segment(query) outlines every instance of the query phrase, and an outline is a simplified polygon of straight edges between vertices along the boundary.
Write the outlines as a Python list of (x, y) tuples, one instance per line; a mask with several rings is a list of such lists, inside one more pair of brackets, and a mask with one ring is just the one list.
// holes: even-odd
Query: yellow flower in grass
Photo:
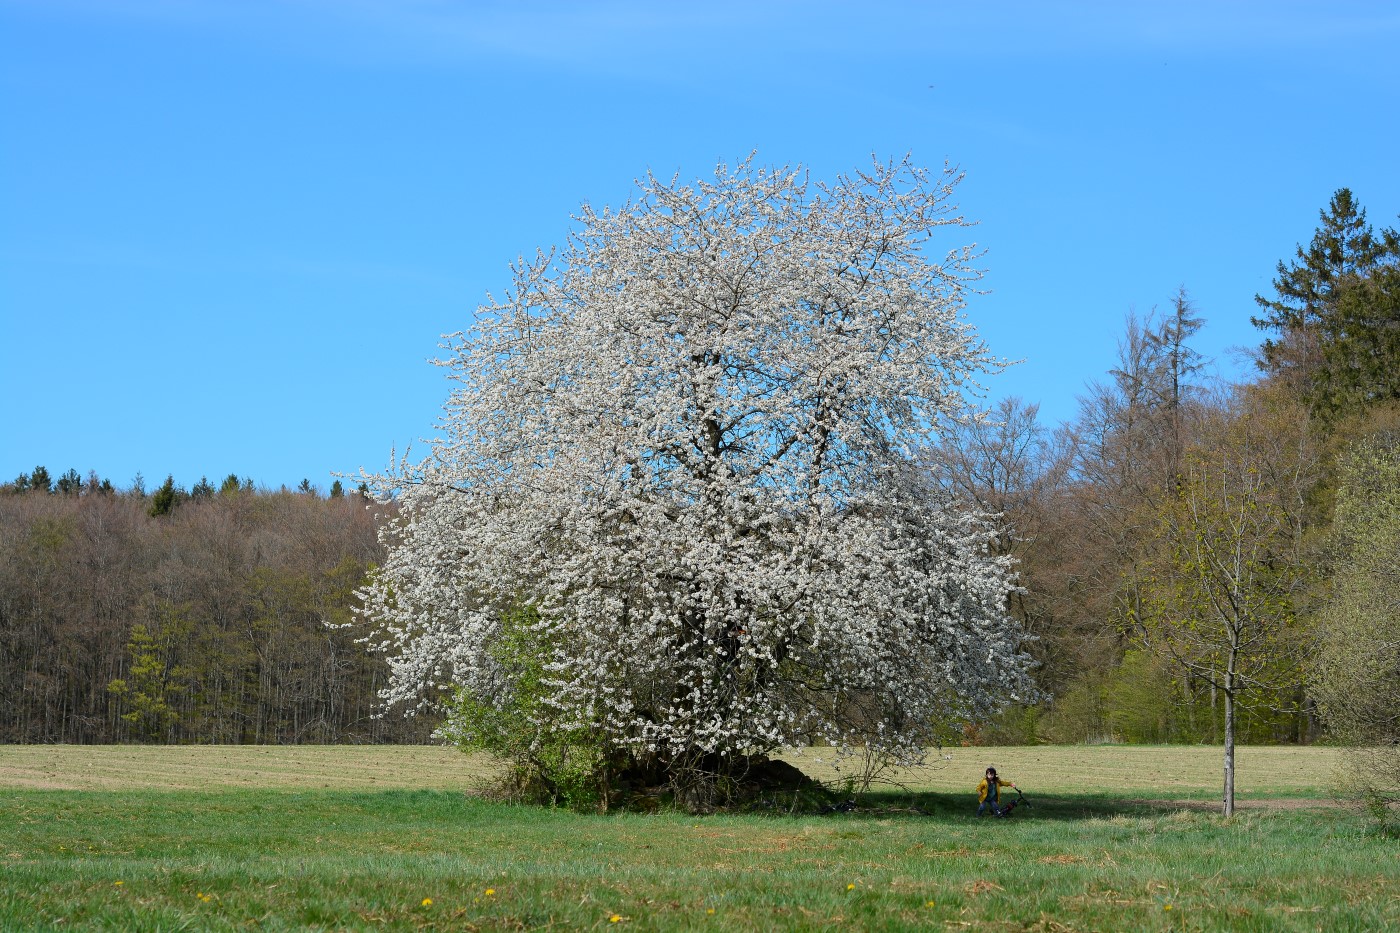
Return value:
[(936, 906), (936, 901), (932, 900), (928, 900), (925, 905), (926, 908), (931, 908)]
[(715, 908), (708, 908), (706, 912), (711, 915), (715, 914)]
[(484, 892), (485, 896), (494, 896), (496, 892), (494, 888), (488, 888)]
[(120, 886), (124, 885), (124, 881), (119, 880), (114, 882), (114, 886)]
[(854, 883), (848, 883), (846, 890), (849, 891), (854, 890), (856, 886)]
[(1169, 911), (1173, 909), (1173, 905), (1169, 903), (1168, 903), (1164, 905), (1164, 910)]
[(609, 923), (617, 923), (623, 921), (625, 918), (618, 914), (614, 914), (609, 917)]
[(431, 907), (433, 902), (431, 898), (424, 898), (421, 902), (421, 907)]

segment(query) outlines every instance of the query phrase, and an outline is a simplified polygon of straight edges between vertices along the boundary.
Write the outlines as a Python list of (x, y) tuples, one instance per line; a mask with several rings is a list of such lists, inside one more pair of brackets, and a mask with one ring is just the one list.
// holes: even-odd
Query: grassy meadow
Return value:
[[(124, 747), (0, 746), (0, 929), (221, 930), (416, 930), (608, 929), (681, 930), (845, 929), (1128, 930), (1376, 930), (1400, 927), (1400, 849), (1352, 811), (1331, 805), (1327, 795), (1334, 758), (1327, 749), (1247, 748), (1239, 753), (1242, 813), (1228, 822), (1211, 812), (1218, 796), (1219, 749), (1115, 747), (953, 749), (933, 767), (900, 776), (907, 786), (870, 795), (857, 812), (825, 815), (580, 814), (490, 803), (466, 793), (489, 774), (489, 763), (444, 749), (413, 747)], [(971, 789), (988, 763), (1025, 789), (1034, 806), (1005, 820), (975, 819)], [(830, 768), (820, 752), (810, 749), (792, 760), (813, 773)]]

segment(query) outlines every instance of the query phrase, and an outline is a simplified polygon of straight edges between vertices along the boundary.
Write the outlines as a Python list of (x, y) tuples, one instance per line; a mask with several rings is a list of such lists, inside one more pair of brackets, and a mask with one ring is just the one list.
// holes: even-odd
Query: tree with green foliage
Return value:
[(503, 619), (501, 637), (488, 648), (493, 659), (513, 685), (511, 692), (495, 700), (485, 699), (466, 689), (457, 690), (440, 734), (465, 750), (485, 752), (512, 765), (508, 785), (511, 795), (528, 800), (544, 799), (576, 809), (598, 808), (607, 800), (609, 751), (602, 732), (584, 723), (558, 729), (549, 711), (549, 653), (540, 633), (538, 612), (527, 606), (508, 610)]
[(204, 499), (211, 498), (214, 494), (214, 488), (206, 476), (201, 476), (200, 481), (191, 489), (190, 496), (194, 499)]
[(173, 480), (173, 475), (168, 475), (164, 482), (151, 497), (151, 504), (148, 510), (148, 514), (153, 517), (157, 517), (169, 514), (175, 507), (182, 496), (183, 490), (177, 490)]
[(220, 495), (227, 495), (239, 493), (241, 486), (241, 482), (238, 476), (234, 473), (230, 473), (222, 482), (218, 491)]
[(329, 498), (335, 499), (342, 498), (344, 494), (344, 489), (341, 480), (337, 479), (333, 481), (329, 494)]
[(1400, 399), (1400, 265), (1385, 265), (1341, 291), (1332, 316), (1326, 327), (1319, 368), (1313, 379), (1312, 393), (1315, 409), (1330, 420), (1360, 411), (1381, 402)]
[(135, 727), (139, 735), (155, 739), (165, 737), (180, 717), (173, 703), (181, 689), (180, 681), (187, 679), (189, 672), (172, 668), (169, 659), (181, 639), (188, 639), (192, 626), (189, 619), (167, 608), (164, 617), (154, 627), (154, 631), (141, 624), (133, 626), (127, 647), (130, 663), (127, 677), (112, 680), (107, 686), (107, 691), (121, 702), (126, 711), (120, 717)]
[(1400, 433), (1385, 434), (1354, 445), (1343, 460), (1333, 528), (1335, 570), (1330, 597), (1322, 613), (1322, 627), (1312, 684), (1331, 732), (1350, 746), (1346, 769), (1353, 793), (1386, 822), (1396, 818), (1392, 808), (1400, 802)]
[(1298, 636), (1295, 600), (1309, 578), (1300, 550), (1303, 517), (1295, 507), (1314, 472), (1313, 455), (1299, 412), (1265, 393), (1244, 391), (1234, 405), (1217, 412), (1185, 454), (1177, 488), (1151, 505), (1154, 522), (1142, 560), (1133, 568), (1134, 599), (1123, 607), (1121, 620), (1144, 647), (1176, 663), (1183, 672), (1219, 692), (1224, 702), (1224, 815), (1233, 815), (1235, 802), (1235, 751), (1238, 705), (1276, 704), (1301, 681), (1302, 640)]
[(55, 485), (56, 493), (63, 495), (77, 495), (81, 494), (83, 483), (80, 475), (75, 468), (71, 468), (60, 476)]
[(52, 479), (47, 469), (42, 465), (37, 465), (29, 476), (28, 481), (28, 489), (42, 492), (48, 495), (52, 490)]
[[(1355, 307), (1344, 316), (1338, 311), (1345, 295), (1400, 258), (1395, 231), (1390, 230), (1377, 237), (1349, 188), (1341, 188), (1333, 195), (1307, 250), (1297, 246), (1295, 262), (1278, 262), (1273, 298), (1254, 296), (1262, 314), (1251, 318), (1255, 326), (1278, 335), (1264, 340), (1260, 368), (1285, 377), (1286, 382), (1319, 413), (1336, 408), (1356, 379), (1352, 371), (1360, 350), (1375, 343), (1370, 311)], [(1362, 292), (1350, 300), (1364, 304), (1369, 293)]]

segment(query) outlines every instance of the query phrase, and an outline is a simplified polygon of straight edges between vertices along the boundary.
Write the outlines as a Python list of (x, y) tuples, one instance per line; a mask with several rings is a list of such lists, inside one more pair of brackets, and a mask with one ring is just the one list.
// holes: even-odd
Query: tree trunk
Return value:
[(1223, 812), (1226, 818), (1233, 816), (1235, 808), (1235, 790), (1234, 786), (1235, 768), (1235, 714), (1233, 670), (1227, 671), (1224, 693), (1224, 785)]

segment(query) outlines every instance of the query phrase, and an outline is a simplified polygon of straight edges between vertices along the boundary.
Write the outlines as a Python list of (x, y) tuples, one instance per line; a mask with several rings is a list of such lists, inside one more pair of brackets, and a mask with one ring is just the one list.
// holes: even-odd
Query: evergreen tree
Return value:
[(177, 502), (179, 495), (173, 481), (173, 475), (168, 475), (164, 483), (151, 497), (151, 505), (147, 513), (154, 518), (171, 513)]
[(206, 476), (201, 476), (200, 481), (191, 489), (191, 498), (196, 499), (205, 499), (212, 498), (215, 491)]
[(341, 482), (337, 479), (333, 483), (330, 490), (329, 497), (334, 499), (343, 497), (343, 487)]
[(1400, 399), (1400, 266), (1387, 265), (1379, 268), (1369, 277), (1344, 289), (1338, 299), (1319, 367), (1310, 386), (1313, 408), (1328, 419), (1344, 416), (1381, 401)]
[(36, 466), (29, 478), (29, 484), (28, 488), (32, 490), (38, 490), (49, 494), (52, 490), (52, 479), (45, 466), (40, 465)]
[(71, 468), (59, 478), (56, 484), (56, 491), (61, 494), (66, 495), (80, 495), (83, 484), (82, 480), (76, 469)]
[(1262, 315), (1250, 318), (1255, 327), (1278, 334), (1263, 341), (1261, 369), (1284, 376), (1292, 388), (1316, 407), (1321, 407), (1318, 388), (1331, 380), (1318, 374), (1328, 365), (1329, 346), (1341, 332), (1337, 315), (1340, 298), (1351, 287), (1365, 281), (1396, 255), (1391, 246), (1392, 230), (1387, 238), (1377, 238), (1349, 188), (1341, 188), (1334, 194), (1326, 210), (1320, 211), (1320, 223), (1307, 250), (1297, 246), (1295, 262), (1279, 262), (1273, 285), (1277, 297), (1254, 296)]
[(234, 473), (230, 473), (223, 481), (220, 486), (218, 491), (220, 495), (227, 495), (239, 492), (241, 483), (239, 477)]

